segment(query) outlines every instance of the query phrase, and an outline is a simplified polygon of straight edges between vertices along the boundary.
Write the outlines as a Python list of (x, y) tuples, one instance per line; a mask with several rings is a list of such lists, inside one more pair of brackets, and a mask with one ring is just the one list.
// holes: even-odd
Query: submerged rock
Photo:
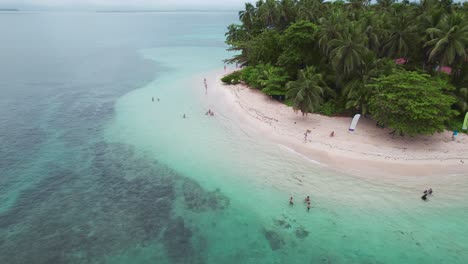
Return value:
[(307, 237), (308, 236), (310, 232), (306, 230), (302, 227), (298, 227), (300, 228), (296, 229), (295, 233), (297, 238), (303, 239)]
[(163, 242), (167, 255), (170, 259), (176, 263), (193, 263), (189, 261), (194, 258), (194, 250), (191, 243), (192, 231), (186, 227), (183, 219), (179, 217), (172, 221), (172, 223), (168, 226), (163, 235)]
[(230, 202), (228, 197), (222, 194), (220, 190), (216, 189), (215, 191), (209, 192), (205, 191), (198, 183), (192, 180), (187, 180), (184, 181), (182, 188), (184, 199), (185, 204), (187, 207), (189, 209), (196, 212), (200, 212), (208, 210), (222, 210), (228, 207)]
[(285, 220), (281, 219), (278, 219), (274, 220), (274, 222), (277, 226), (282, 227), (287, 229), (291, 228), (291, 225)]
[(273, 231), (264, 229), (263, 232), (265, 237), (269, 242), (271, 249), (274, 251), (282, 248), (285, 244), (284, 240), (281, 238), (279, 234)]

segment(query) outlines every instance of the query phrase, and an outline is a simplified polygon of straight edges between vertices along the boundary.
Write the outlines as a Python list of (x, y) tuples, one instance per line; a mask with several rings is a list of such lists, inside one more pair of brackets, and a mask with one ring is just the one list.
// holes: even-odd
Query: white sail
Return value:
[(352, 120), (351, 124), (349, 128), (349, 131), (354, 131), (356, 128), (358, 122), (361, 115), (360, 114), (356, 114)]

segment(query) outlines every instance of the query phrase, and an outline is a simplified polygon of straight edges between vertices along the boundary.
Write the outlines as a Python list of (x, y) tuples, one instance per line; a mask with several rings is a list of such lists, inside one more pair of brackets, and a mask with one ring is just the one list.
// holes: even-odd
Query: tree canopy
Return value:
[[(237, 75), (237, 81), (242, 81), (280, 100), (286, 98), (298, 100), (291, 90), (299, 93), (300, 89), (296, 89), (306, 79), (320, 78), (318, 87), (328, 87), (333, 93), (315, 92), (308, 107), (294, 108), (310, 112), (319, 110), (316, 102), (325, 102), (327, 107), (344, 110), (349, 113), (360, 113), (375, 116), (376, 109), (369, 107), (371, 98), (377, 99), (373, 94), (374, 85), (382, 78), (399, 74), (403, 76), (412, 75), (416, 72), (423, 74), (426, 84), (434, 85), (442, 79), (446, 80), (447, 87), (454, 87), (453, 90), (441, 89), (433, 90), (443, 98), (455, 95), (457, 99), (448, 108), (462, 112), (467, 111), (468, 63), (468, 3), (454, 3), (450, 0), (426, 0), (418, 2), (386, 0), (371, 1), (355, 0), (326, 2), (322, 0), (261, 0), (253, 4), (246, 4), (245, 9), (239, 12), (240, 23), (229, 26), (226, 35), (226, 42), (231, 50), (237, 51), (236, 55), (226, 61), (243, 65), (242, 73)], [(411, 99), (415, 91), (409, 89), (401, 91), (400, 96)], [(440, 130), (440, 126), (426, 121), (425, 126), (433, 126), (435, 132)], [(406, 130), (406, 134), (415, 134)], [(416, 130), (421, 134), (425, 130)], [(462, 119), (461, 115), (453, 118)]]
[(450, 108), (455, 102), (455, 98), (445, 93), (454, 90), (445, 80), (433, 78), (428, 75), (410, 71), (396, 70), (392, 74), (374, 79), (374, 83), (366, 85), (371, 92), (369, 103), (369, 108), (375, 120), (394, 129), (401, 134), (415, 135), (420, 134), (430, 134), (443, 131), (445, 127), (445, 123), (449, 121), (456, 112)]

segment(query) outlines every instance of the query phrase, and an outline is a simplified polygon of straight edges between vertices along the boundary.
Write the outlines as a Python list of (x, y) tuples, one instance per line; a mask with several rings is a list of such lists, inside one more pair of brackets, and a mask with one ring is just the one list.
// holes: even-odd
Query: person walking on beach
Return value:
[(225, 64), (224, 66), (224, 70), (226, 73), (227, 68)]
[(204, 79), (205, 93), (206, 94), (207, 94), (207, 90), (208, 86), (207, 85), (207, 81), (205, 77)]
[(306, 131), (304, 134), (304, 142), (307, 142), (308, 133)]
[(292, 206), (294, 205), (293, 199), (292, 195), (289, 200), (289, 205)]

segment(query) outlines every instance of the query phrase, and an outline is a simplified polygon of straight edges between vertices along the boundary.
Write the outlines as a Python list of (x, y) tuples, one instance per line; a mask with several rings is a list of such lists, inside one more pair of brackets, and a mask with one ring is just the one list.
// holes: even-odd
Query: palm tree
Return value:
[(318, 32), (318, 46), (322, 51), (326, 55), (328, 55), (330, 51), (330, 43), (333, 39), (337, 39), (342, 37), (343, 30), (341, 26), (345, 24), (344, 17), (341, 11), (332, 12), (330, 17), (327, 18), (323, 17), (319, 19), (319, 24), (320, 26)]
[(282, 30), (288, 27), (290, 23), (294, 22), (294, 21), (297, 16), (297, 11), (296, 6), (294, 0), (281, 0), (278, 7), (279, 11), (279, 24)]
[(316, 72), (315, 67), (307, 67), (299, 71), (299, 75), (297, 80), (288, 82), (287, 85), (286, 99), (291, 100), (293, 105), (294, 112), (301, 111), (302, 115), (304, 116), (313, 111), (317, 109), (323, 102), (323, 97), (330, 89), (326, 84), (323, 79), (322, 74)]
[(324, 0), (300, 0), (297, 5), (298, 11), (298, 20), (308, 20), (315, 23), (322, 17), (323, 17), (323, 13), (327, 7), (323, 4)]
[(380, 9), (383, 10), (388, 11), (395, 2), (395, 0), (377, 0), (377, 4)]
[(274, 0), (266, 0), (265, 2), (258, 7), (258, 14), (260, 18), (264, 23), (264, 25), (268, 28), (273, 28), (278, 25), (280, 14), (279, 15), (278, 5), (276, 1)]
[(397, 58), (402, 57), (406, 58), (409, 55), (411, 47), (417, 42), (417, 36), (415, 33), (416, 26), (413, 19), (405, 15), (394, 16), (390, 23), (394, 26), (389, 31), (388, 37), (383, 46), (383, 54), (389, 57)]
[(365, 42), (365, 38), (363, 34), (357, 30), (355, 26), (351, 25), (341, 39), (335, 39), (329, 42), (332, 49), (330, 53), (330, 56), (333, 67), (339, 76), (341, 76), (340, 79), (348, 79), (351, 75), (355, 74), (360, 75), (361, 71), (365, 64), (364, 57), (369, 51), (364, 44)]
[(424, 47), (429, 47), (428, 61), (437, 62), (441, 65), (451, 65), (458, 60), (465, 60), (467, 56), (466, 51), (468, 44), (468, 24), (463, 14), (453, 14), (449, 16), (446, 16), (439, 22), (437, 27), (427, 29), (426, 32), (430, 35), (430, 40), (425, 43)]
[(363, 70), (362, 76), (355, 77), (355, 78), (347, 82), (346, 83), (342, 91), (342, 94), (345, 101), (345, 109), (358, 109), (363, 115), (367, 114), (368, 110), (368, 104), (371, 94), (371, 88), (366, 85), (371, 82), (373, 78), (379, 77), (379, 75), (386, 75), (390, 74), (394, 66), (393, 61), (386, 59), (376, 59), (373, 54), (365, 57), (365, 66)]
[(252, 29), (254, 20), (256, 15), (256, 10), (254, 6), (250, 3), (245, 3), (245, 10), (243, 11), (239, 11), (239, 18), (243, 24), (246, 29), (248, 30)]

